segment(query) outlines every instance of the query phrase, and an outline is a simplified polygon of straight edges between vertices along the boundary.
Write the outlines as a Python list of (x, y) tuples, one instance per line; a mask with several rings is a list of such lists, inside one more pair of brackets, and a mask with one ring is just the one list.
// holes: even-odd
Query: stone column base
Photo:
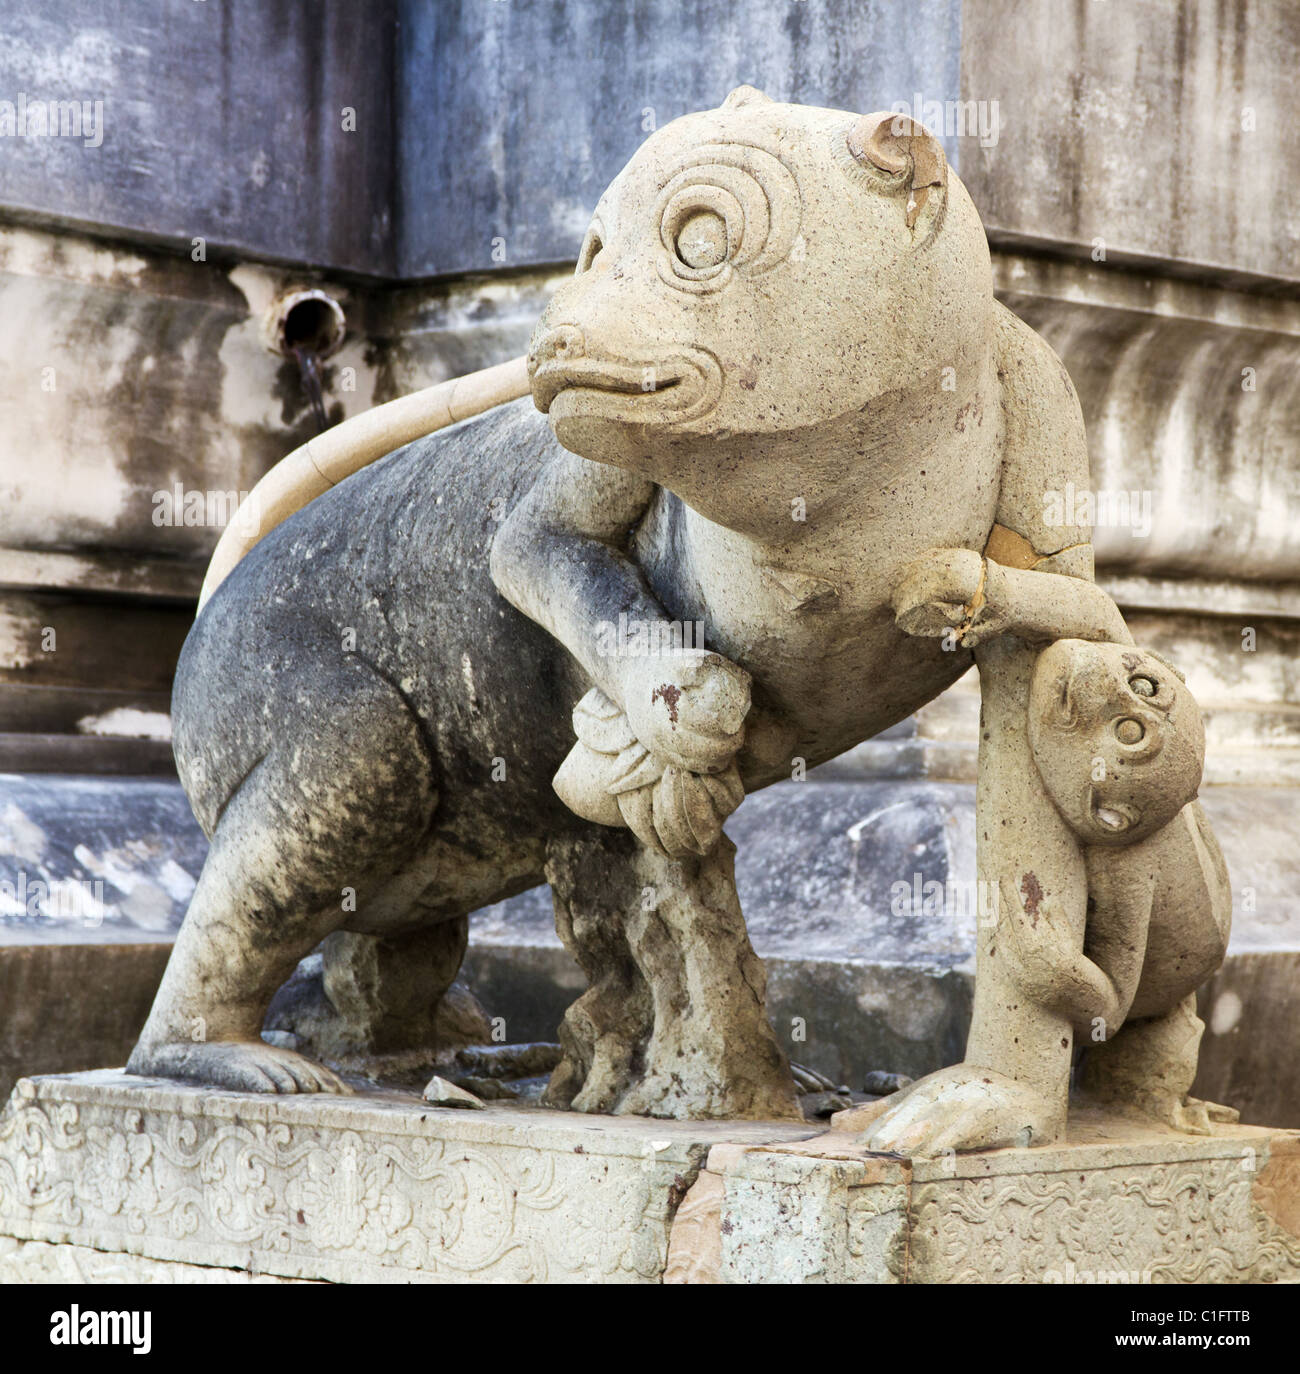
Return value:
[(774, 1123), (689, 1123), (594, 1117), (495, 1103), (480, 1112), (434, 1109), (410, 1095), (375, 1093), (348, 1098), (266, 1097), (203, 1090), (106, 1071), (20, 1081), (0, 1122), (0, 1281), (240, 1282), (250, 1279), (411, 1282), (520, 1281), (581, 1282), (1159, 1282), (1300, 1280), (1300, 1133), (1235, 1126), (1199, 1139), (1081, 1114), (1066, 1146), (908, 1163), (857, 1149), (852, 1134)]

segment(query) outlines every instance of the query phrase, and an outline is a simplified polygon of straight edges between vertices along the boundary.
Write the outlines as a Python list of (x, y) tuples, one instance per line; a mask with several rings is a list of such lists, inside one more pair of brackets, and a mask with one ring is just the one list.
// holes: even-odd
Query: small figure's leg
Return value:
[(724, 834), (708, 855), (676, 862), (641, 846), (636, 859), (643, 899), (627, 917), (628, 940), (654, 1001), (654, 1030), (646, 1049), (644, 1075), (619, 1102), (618, 1112), (685, 1119), (733, 1118), (802, 1120), (790, 1066), (767, 1017), (765, 969), (749, 941), (734, 882), (734, 845)]
[(1178, 1130), (1197, 1135), (1211, 1134), (1211, 1122), (1235, 1121), (1238, 1115), (1233, 1109), (1200, 1101), (1188, 1095), (1197, 1070), (1199, 1043), (1205, 1026), (1197, 1014), (1195, 995), (1190, 995), (1164, 1016), (1126, 1023), (1112, 1040), (1089, 1047), (1080, 1074), (1080, 1092), (1102, 1103), (1133, 1107)]
[[(239, 786), (216, 825), (207, 859), (143, 1033), (128, 1062), (129, 1072), (179, 1078), (238, 1090), (268, 1092), (345, 1091), (336, 1075), (291, 1050), (267, 1045), (260, 1037), (270, 999), (304, 956), (345, 921), (344, 888), (353, 889), (359, 903), (400, 864), (406, 851), (428, 827), (436, 801), (429, 762), (417, 728), (397, 693), (359, 667), (338, 675), (333, 713), (316, 721), (314, 732), (268, 754)], [(323, 673), (312, 682), (318, 696)]]
[(588, 835), (551, 841), (545, 873), (553, 889), (557, 933), (588, 979), (589, 989), (567, 1009), (559, 1030), (562, 1057), (543, 1098), (544, 1105), (589, 1112), (610, 1112), (630, 1085), (651, 1025), (650, 997), (646, 984), (630, 955), (625, 934), (626, 915), (641, 901), (641, 882), (634, 868), (636, 840), (626, 831), (593, 827)]

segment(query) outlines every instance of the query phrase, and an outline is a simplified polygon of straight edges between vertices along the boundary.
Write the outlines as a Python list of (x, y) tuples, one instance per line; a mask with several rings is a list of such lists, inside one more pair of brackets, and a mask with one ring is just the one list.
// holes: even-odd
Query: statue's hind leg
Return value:
[(551, 841), (545, 875), (552, 886), (558, 934), (589, 980), (590, 988), (567, 1009), (558, 1032), (563, 1054), (543, 1098), (546, 1105), (591, 1112), (611, 1112), (632, 1081), (652, 1025), (651, 995), (628, 949), (626, 935), (627, 914), (642, 900), (643, 880), (636, 870), (636, 840), (624, 831), (595, 826), (590, 834)]
[(286, 1033), (295, 1047), (342, 1067), (376, 1077), (426, 1080), (440, 1059), (458, 1048), (489, 1043), (493, 1030), (482, 1007), (465, 983), (457, 981), (469, 938), (467, 917), (442, 918), (429, 925), (391, 935), (372, 935), (340, 930), (329, 935), (320, 947), (322, 958), (308, 962), (277, 992), (266, 1020), (267, 1029)]
[(751, 946), (734, 882), (735, 845), (724, 833), (708, 855), (674, 861), (639, 846), (636, 865), (642, 897), (627, 918), (628, 941), (634, 958), (651, 991), (654, 1010), (653, 1030), (645, 1049), (643, 1072), (618, 1104), (617, 1112), (680, 1119), (803, 1119), (789, 1063), (766, 1014), (766, 969)]
[(734, 883), (734, 847), (724, 835), (709, 856), (676, 862), (650, 851), (626, 831), (600, 827), (578, 841), (552, 842), (547, 870), (556, 897), (557, 931), (592, 983), (566, 1014), (559, 1034), (565, 1054), (547, 1090), (547, 1103), (576, 1110), (677, 1118), (802, 1119), (790, 1069), (766, 1015), (764, 967), (750, 946)]
[[(394, 690), (357, 670), (340, 675), (330, 713), (318, 715), (309, 729), (290, 732), (245, 779), (224, 810), (212, 837), (210, 850), (144, 1031), (128, 1063), (129, 1072), (179, 1078), (248, 1092), (343, 1091), (337, 1076), (298, 1053), (263, 1043), (260, 1032), (270, 999), (304, 956), (348, 918), (345, 906), (359, 905), (427, 829), (436, 803), (429, 762), (417, 728)], [(318, 701), (322, 675), (312, 685)]]

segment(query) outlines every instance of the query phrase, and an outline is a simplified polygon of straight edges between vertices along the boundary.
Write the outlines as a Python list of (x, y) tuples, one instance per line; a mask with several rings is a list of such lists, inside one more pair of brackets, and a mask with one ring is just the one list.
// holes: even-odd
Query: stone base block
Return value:
[(964, 1154), (910, 1162), (868, 1153), (854, 1144), (855, 1132), (833, 1130), (803, 1143), (713, 1147), (705, 1168), (676, 1214), (665, 1282), (987, 1283), (1204, 1283), (1300, 1281), (1300, 1132), (1238, 1126), (1217, 1128), (1212, 1137), (1184, 1136), (1152, 1125), (1076, 1109), (1067, 1143), (1057, 1147)]
[[(272, 1097), (212, 1091), (105, 1071), (20, 1080), (0, 1121), (0, 1237), (121, 1256), (126, 1277), (137, 1278), (155, 1262), (340, 1282), (656, 1282), (663, 1276), (672, 1217), (715, 1143), (799, 1141), (810, 1129), (776, 1124), (682, 1123), (596, 1117), (491, 1103), (482, 1111), (433, 1108), (412, 1094)], [(61, 1270), (40, 1253), (28, 1261), (32, 1275)], [(0, 1265), (11, 1268), (25, 1261), (16, 1254)]]
[(202, 1090), (108, 1071), (20, 1080), (0, 1122), (0, 1280), (212, 1282), (260, 1279), (407, 1282), (1231, 1282), (1300, 1280), (1300, 1133), (1232, 1126), (1202, 1139), (1080, 1113), (1065, 1146), (908, 1162), (861, 1151), (850, 1132), (772, 1123), (684, 1123), (583, 1116), (495, 1102), (482, 1111), (438, 1110), (411, 1095), (377, 1092), (346, 1098), (274, 1098)]

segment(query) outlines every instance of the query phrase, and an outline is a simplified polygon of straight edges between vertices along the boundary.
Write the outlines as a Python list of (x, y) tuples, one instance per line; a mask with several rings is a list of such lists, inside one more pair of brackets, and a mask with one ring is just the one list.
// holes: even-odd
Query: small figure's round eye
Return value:
[(1133, 718), (1123, 718), (1117, 722), (1114, 728), (1116, 736), (1121, 743), (1128, 745), (1133, 745), (1141, 742), (1145, 734), (1145, 730), (1141, 722)]
[(1154, 679), (1147, 676), (1138, 675), (1129, 680), (1130, 689), (1137, 695), (1147, 697), (1153, 697), (1157, 694), (1158, 686)]
[(718, 266), (726, 259), (728, 248), (727, 224), (722, 216), (711, 210), (701, 210), (687, 217), (676, 235), (675, 250), (680, 260), (689, 267), (698, 269)]

